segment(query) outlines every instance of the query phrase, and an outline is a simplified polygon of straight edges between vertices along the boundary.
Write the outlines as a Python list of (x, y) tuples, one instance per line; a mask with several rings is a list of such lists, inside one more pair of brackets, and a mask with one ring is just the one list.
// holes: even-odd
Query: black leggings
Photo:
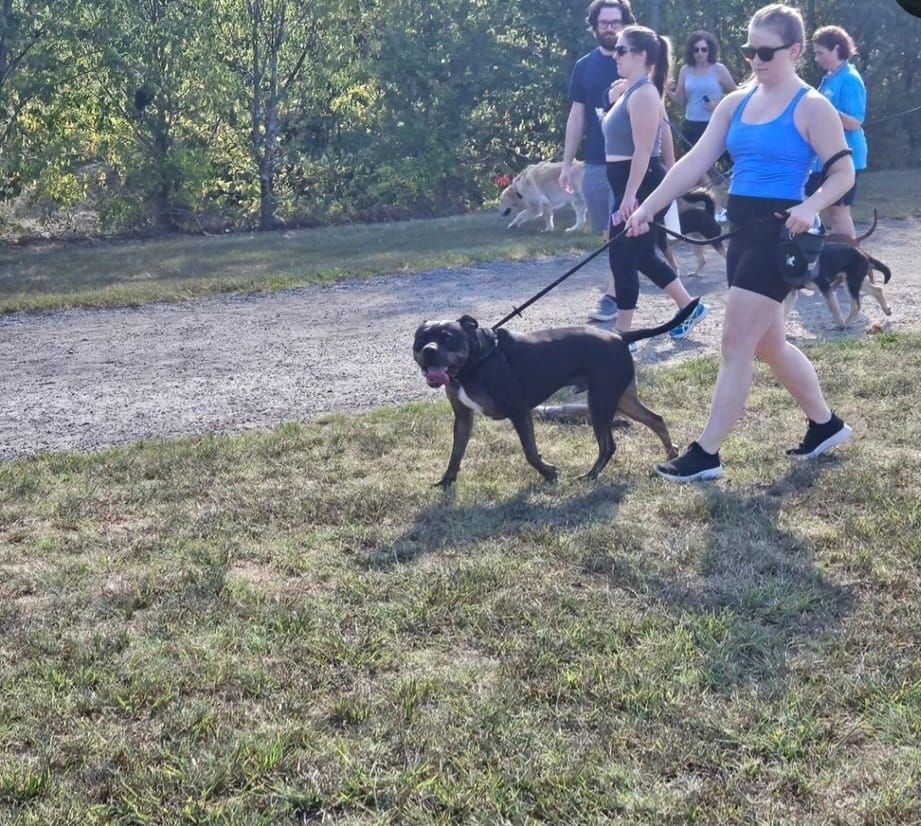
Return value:
[(733, 228), (750, 225), (741, 232), (729, 239), (727, 255), (727, 279), (729, 287), (737, 287), (782, 302), (791, 289), (782, 278), (778, 261), (778, 246), (783, 220), (758, 220), (784, 210), (801, 202), (792, 200), (729, 195), (727, 214)]
[[(652, 229), (641, 236), (617, 238), (609, 248), (609, 259), (615, 285), (617, 302), (620, 309), (631, 310), (636, 308), (639, 292), (638, 272), (642, 272), (661, 290), (677, 279), (676, 274), (660, 254), (656, 245), (657, 229)], [(630, 171), (631, 161), (607, 162), (607, 175), (617, 206), (622, 203)], [(652, 158), (637, 195), (641, 203), (658, 185), (666, 174), (660, 158)], [(623, 230), (623, 223), (609, 228), (613, 238)], [(654, 217), (659, 224), (663, 222), (667, 207)]]

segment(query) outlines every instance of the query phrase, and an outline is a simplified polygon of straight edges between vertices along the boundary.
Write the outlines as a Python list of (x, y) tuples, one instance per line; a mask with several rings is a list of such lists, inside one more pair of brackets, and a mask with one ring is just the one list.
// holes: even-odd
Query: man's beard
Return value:
[(607, 31), (602, 32), (596, 32), (596, 40), (602, 48), (608, 51), (613, 51), (616, 45), (618, 36), (617, 34)]

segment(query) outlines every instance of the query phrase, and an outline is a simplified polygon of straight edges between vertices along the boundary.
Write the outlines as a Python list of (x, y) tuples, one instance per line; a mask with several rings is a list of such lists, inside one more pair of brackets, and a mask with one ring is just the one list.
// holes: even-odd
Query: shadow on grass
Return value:
[(626, 484), (586, 483), (584, 491), (573, 497), (552, 501), (539, 494), (548, 489), (543, 482), (525, 489), (511, 498), (458, 507), (454, 504), (455, 494), (451, 490), (436, 503), (420, 512), (411, 527), (389, 545), (364, 558), (363, 563), (366, 567), (384, 569), (410, 561), (424, 554), (453, 547), (463, 549), (491, 539), (509, 540), (548, 529), (562, 529), (613, 519), (628, 490)]
[(825, 468), (838, 461), (837, 457), (823, 457), (821, 461), (795, 466), (785, 477), (748, 496), (717, 486), (703, 486), (700, 507), (707, 531), (705, 548), (697, 554), (697, 565), (684, 569), (680, 564), (665, 571), (656, 559), (594, 558), (586, 561), (587, 572), (604, 575), (616, 587), (628, 590), (684, 619), (690, 614), (695, 629), (706, 629), (698, 646), (708, 654), (706, 666), (712, 686), (720, 690), (751, 680), (766, 681), (782, 675), (791, 652), (836, 625), (853, 611), (855, 597), (850, 590), (831, 581), (816, 565), (813, 546), (781, 525), (785, 497), (811, 489)]

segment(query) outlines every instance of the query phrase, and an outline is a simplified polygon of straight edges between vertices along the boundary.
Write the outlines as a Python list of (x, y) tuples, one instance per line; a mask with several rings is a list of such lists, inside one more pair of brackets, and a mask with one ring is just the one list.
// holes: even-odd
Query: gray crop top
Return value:
[[(601, 125), (605, 143), (605, 155), (633, 156), (635, 149), (632, 133), (632, 127), (627, 104), (631, 95), (642, 86), (652, 82), (647, 77), (631, 86), (606, 114), (603, 119)], [(658, 157), (661, 153), (662, 142), (660, 128), (653, 148), (652, 157)]]

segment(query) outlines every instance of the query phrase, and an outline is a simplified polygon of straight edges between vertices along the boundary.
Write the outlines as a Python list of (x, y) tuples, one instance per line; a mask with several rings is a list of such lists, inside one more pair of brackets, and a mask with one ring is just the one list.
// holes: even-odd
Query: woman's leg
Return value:
[[(609, 260), (615, 285), (618, 304), (618, 313), (614, 328), (619, 332), (625, 332), (630, 330), (639, 295), (638, 258), (638, 242), (642, 236), (633, 239), (623, 236), (614, 241), (609, 248)], [(612, 229), (616, 235), (622, 228), (622, 224)]]
[(773, 299), (748, 290), (732, 287), (729, 292), (724, 319), (721, 349), (721, 362), (708, 420), (703, 432), (697, 442), (707, 453), (716, 453), (742, 413), (752, 382), (754, 358), (756, 349), (767, 331), (776, 323), (783, 325), (782, 305)]
[(841, 204), (828, 207), (826, 211), (828, 215), (830, 223), (830, 232), (852, 238), (856, 236), (856, 232), (852, 218), (850, 206)]
[(679, 277), (674, 280), (664, 288), (664, 292), (674, 301), (679, 309), (683, 309), (692, 299)]
[(824, 423), (830, 419), (831, 411), (823, 395), (817, 374), (812, 364), (804, 354), (786, 340), (783, 318), (773, 323), (762, 337), (755, 350), (756, 355), (768, 364), (774, 375), (793, 397), (809, 419), (818, 423)]

